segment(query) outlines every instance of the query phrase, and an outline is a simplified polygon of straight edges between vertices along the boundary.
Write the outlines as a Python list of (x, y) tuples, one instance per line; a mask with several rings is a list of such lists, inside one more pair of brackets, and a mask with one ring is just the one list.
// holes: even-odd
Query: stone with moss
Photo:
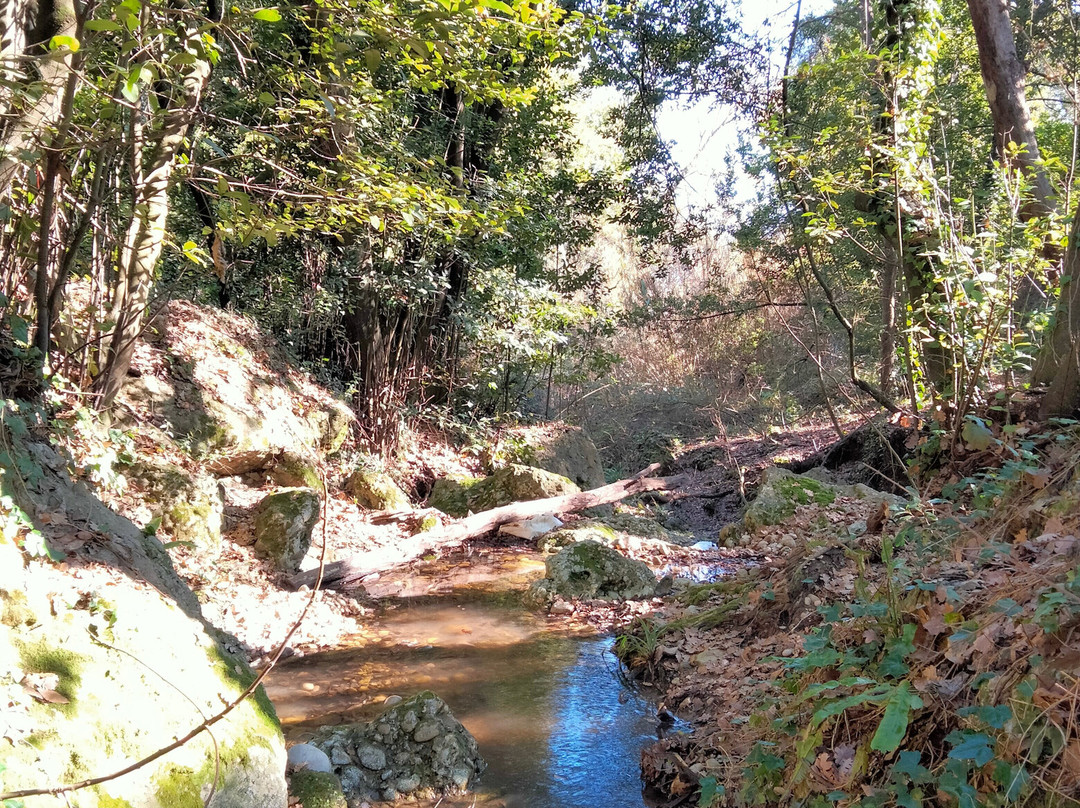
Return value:
[(589, 490), (603, 486), (606, 482), (604, 472), (596, 446), (585, 431), (579, 427), (565, 426), (553, 434), (540, 440), (531, 453), (530, 465), (561, 475), (571, 480), (583, 490)]
[(322, 489), (322, 479), (317, 468), (313, 462), (302, 455), (289, 451), (285, 451), (270, 466), (269, 475), (274, 482), (284, 486), (309, 488), (317, 491)]
[(159, 522), (158, 531), (169, 540), (190, 543), (197, 551), (210, 557), (216, 557), (221, 551), (224, 500), (220, 484), (211, 476), (197, 472), (191, 472), (177, 465), (142, 458), (123, 468), (130, 485), (141, 493), (143, 502), (148, 505), (153, 518)]
[(305, 770), (300, 770), (293, 773), (289, 779), (289, 794), (299, 801), (299, 808), (347, 808), (347, 802), (339, 779), (331, 772), (325, 772)]
[(468, 494), (469, 510), (475, 513), (515, 503), (579, 493), (581, 489), (568, 478), (538, 468), (511, 464), (469, 488)]
[(903, 499), (894, 495), (874, 490), (863, 484), (849, 485), (830, 484), (808, 474), (796, 474), (783, 468), (773, 467), (765, 470), (757, 496), (747, 508), (742, 521), (742, 531), (753, 533), (766, 526), (778, 524), (793, 516), (799, 506), (813, 504), (830, 505), (839, 497), (886, 502), (891, 505), (903, 503)]
[(483, 478), (456, 475), (439, 478), (434, 483), (428, 501), (429, 506), (458, 519), (466, 516), (470, 513), (469, 493)]
[(375, 510), (406, 510), (412, 507), (406, 494), (385, 471), (362, 467), (357, 469), (347, 478), (343, 487), (350, 496), (362, 507)]
[(547, 559), (545, 577), (531, 586), (527, 600), (534, 605), (552, 601), (556, 598), (573, 599), (631, 600), (650, 597), (655, 593), (657, 582), (655, 575), (647, 565), (640, 561), (627, 558), (613, 548), (595, 541), (583, 541), (565, 548)]
[(253, 517), (256, 553), (272, 561), (277, 568), (288, 573), (294, 573), (299, 570), (300, 564), (310, 547), (313, 530), (319, 517), (320, 498), (315, 491), (305, 488), (291, 488), (272, 493), (263, 498), (255, 507)]
[(611, 526), (596, 522), (578, 523), (545, 534), (538, 540), (538, 550), (547, 553), (554, 553), (564, 548), (580, 542), (590, 541), (609, 546), (613, 545), (619, 540), (619, 533)]
[[(0, 627), (0, 658), (12, 663), (0, 666), (0, 691), (13, 696), (5, 718), (10, 743), (4, 754), (4, 789), (33, 788), (83, 780), (144, 757), (188, 733), (194, 724), (237, 699), (255, 676), (243, 660), (226, 652), (202, 622), (189, 616), (158, 591), (105, 568), (78, 582), (78, 590), (65, 572), (45, 565), (26, 569), (22, 586), (29, 604), (43, 603), (32, 626), (21, 622)], [(286, 805), (285, 745), (277, 718), (261, 687), (214, 726), (213, 733), (201, 733), (180, 748), (126, 776), (78, 792), (71, 803), (88, 808), (198, 808), (213, 787), (213, 808), (242, 808)], [(15, 676), (34, 677), (52, 692), (46, 700), (34, 699), (19, 686)], [(80, 597), (56, 598), (55, 593), (77, 591)]]

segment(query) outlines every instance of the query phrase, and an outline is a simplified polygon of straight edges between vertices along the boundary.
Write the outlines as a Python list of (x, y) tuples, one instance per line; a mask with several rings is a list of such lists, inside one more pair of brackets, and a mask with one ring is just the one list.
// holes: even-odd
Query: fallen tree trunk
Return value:
[[(453, 521), (435, 530), (417, 535), (393, 550), (383, 549), (357, 555), (325, 565), (321, 587), (341, 589), (358, 586), (363, 578), (417, 558), (437, 548), (444, 548), (493, 531), (505, 524), (547, 514), (565, 514), (619, 501), (629, 496), (649, 491), (668, 490), (683, 482), (682, 476), (659, 478), (648, 477), (659, 470), (660, 464), (653, 464), (630, 478), (585, 492), (523, 502), (516, 502)], [(294, 588), (314, 585), (318, 579), (318, 569), (291, 576), (287, 582)]]

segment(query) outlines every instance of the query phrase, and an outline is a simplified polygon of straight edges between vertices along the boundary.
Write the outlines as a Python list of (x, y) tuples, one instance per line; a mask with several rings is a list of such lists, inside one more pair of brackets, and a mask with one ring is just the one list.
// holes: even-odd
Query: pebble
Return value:
[(363, 746), (358, 751), (358, 757), (361, 765), (371, 770), (380, 770), (384, 768), (386, 763), (385, 754), (383, 751), (372, 746)]
[(331, 772), (331, 760), (322, 750), (310, 744), (296, 744), (288, 750), (287, 765), (290, 770), (306, 769), (315, 772)]
[(419, 787), (421, 780), (419, 776), (414, 774), (411, 774), (400, 778), (394, 783), (398, 791), (404, 793), (409, 793)]
[(550, 610), (550, 614), (555, 615), (568, 615), (574, 613), (574, 605), (568, 601), (559, 600), (553, 604)]
[(794, 657), (795, 653), (794, 649), (788, 648), (783, 650), (782, 656), (788, 658)]
[(397, 704), (403, 701), (403, 698), (399, 695), (389, 695), (383, 700), (383, 705), (389, 707)]
[(352, 760), (346, 750), (339, 746), (335, 746), (332, 750), (330, 756), (330, 761), (335, 765), (342, 766), (352, 764)]
[(432, 740), (439, 735), (440, 725), (434, 721), (424, 721), (417, 726), (413, 736), (413, 740), (418, 743), (424, 743)]

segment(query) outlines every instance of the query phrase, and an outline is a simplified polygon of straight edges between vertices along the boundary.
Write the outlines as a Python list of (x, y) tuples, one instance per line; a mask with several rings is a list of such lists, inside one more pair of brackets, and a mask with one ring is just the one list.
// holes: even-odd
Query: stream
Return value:
[(542, 574), (542, 557), (534, 553), (496, 551), (482, 556), (440, 560), (368, 583), (369, 593), (381, 599), (379, 613), (353, 647), (314, 654), (280, 665), (268, 678), (267, 689), (291, 743), (307, 740), (317, 726), (370, 720), (381, 712), (383, 699), (392, 694), (407, 696), (428, 688), (444, 699), (455, 715), (476, 738), (488, 766), (477, 791), (457, 800), (443, 799), (441, 807), (483, 805), (510, 808), (630, 808), (645, 806), (640, 779), (640, 751), (659, 736), (655, 701), (623, 684), (608, 636), (569, 636), (544, 616), (525, 610), (519, 596), (529, 581)]

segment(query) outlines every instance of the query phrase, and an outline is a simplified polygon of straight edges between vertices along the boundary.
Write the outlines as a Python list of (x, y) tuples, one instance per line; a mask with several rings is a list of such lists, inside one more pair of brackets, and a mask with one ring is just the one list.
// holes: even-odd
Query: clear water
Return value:
[(488, 766), (477, 792), (459, 801), (441, 801), (442, 807), (482, 805), (528, 808), (632, 808), (646, 805), (641, 794), (639, 762), (641, 749), (657, 738), (656, 705), (622, 685), (608, 638), (575, 639), (550, 632), (545, 620), (515, 607), (488, 601), (460, 602), (450, 597), (424, 602), (409, 601), (388, 612), (378, 623), (384, 641), (372, 646), (309, 656), (278, 668), (269, 679), (268, 690), (291, 740), (300, 741), (317, 725), (369, 719), (378, 714), (382, 700), (391, 693), (406, 696), (428, 688), (440, 695), (477, 739)]

